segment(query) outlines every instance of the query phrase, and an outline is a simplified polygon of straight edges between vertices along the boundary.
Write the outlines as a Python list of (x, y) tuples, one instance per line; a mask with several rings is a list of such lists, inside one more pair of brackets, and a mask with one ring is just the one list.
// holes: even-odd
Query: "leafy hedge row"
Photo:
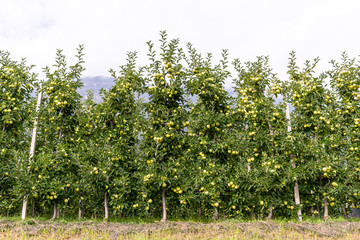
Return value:
[[(115, 85), (109, 89), (101, 91), (102, 102), (96, 104), (90, 91), (85, 99), (76, 92), (82, 86), (81, 75), (83, 68), (83, 47), (79, 46), (76, 65), (68, 66), (64, 55), (58, 50), (54, 68), (45, 67), (46, 79), (40, 82), (25, 61), (18, 62), (11, 60), (8, 53), (1, 51), (0, 62), (0, 187), (0, 211), (2, 215), (19, 214), (22, 206), (25, 212), (40, 215), (52, 214), (54, 219), (61, 214), (87, 216), (103, 216), (108, 219), (109, 215), (128, 216), (161, 216), (164, 222), (169, 214), (173, 217), (243, 217), (260, 218), (318, 216), (345, 215), (358, 206), (360, 192), (359, 183), (360, 65), (344, 53), (341, 63), (333, 61), (330, 71), (317, 75), (314, 70), (319, 60), (306, 61), (303, 68), (297, 67), (295, 53), (290, 53), (287, 80), (280, 80), (269, 66), (267, 57), (258, 57), (256, 61), (243, 63), (235, 58), (229, 65), (228, 52), (224, 49), (221, 62), (214, 64), (210, 53), (204, 57), (189, 43), (183, 51), (177, 38), (168, 42), (166, 32), (161, 32), (159, 54), (155, 50), (154, 44), (149, 41), (149, 64), (137, 68), (135, 51), (128, 53), (126, 62), (118, 72), (110, 70)], [(38, 121), (35, 155), (30, 157), (29, 150), (35, 117)], [(38, 113), (34, 92), (44, 94)], [(233, 96), (224, 87), (225, 81), (233, 81)], [(147, 96), (146, 101), (138, 96)]]

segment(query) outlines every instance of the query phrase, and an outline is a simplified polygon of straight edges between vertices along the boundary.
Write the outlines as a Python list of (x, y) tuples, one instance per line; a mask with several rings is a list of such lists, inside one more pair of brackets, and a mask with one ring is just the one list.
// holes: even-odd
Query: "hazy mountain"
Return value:
[[(104, 89), (110, 89), (114, 84), (113, 79), (112, 77), (100, 76), (97, 76), (93, 77), (85, 77), (82, 79), (84, 84), (83, 88), (80, 89), (79, 92), (86, 100), (87, 92), (87, 90), (93, 89), (94, 91), (94, 99), (97, 103), (101, 102), (101, 97), (99, 93), (99, 90), (103, 88)], [(229, 88), (226, 90), (228, 91), (230, 96), (234, 97), (237, 95), (236, 94), (233, 89)], [(279, 97), (274, 100), (277, 102), (282, 102), (282, 96), (277, 96)], [(145, 102), (148, 98), (148, 95), (146, 94), (141, 96), (141, 97), (145, 99)], [(196, 97), (192, 97), (191, 100), (195, 102), (196, 101)], [(292, 106), (291, 109), (292, 111)]]
[(84, 85), (80, 90), (79, 88), (79, 92), (86, 100), (87, 95), (87, 91), (91, 89), (94, 90), (94, 100), (97, 102), (101, 102), (101, 97), (99, 93), (99, 90), (103, 88), (104, 89), (110, 89), (114, 84), (113, 79), (112, 77), (100, 76), (96, 76), (94, 77), (86, 77), (82, 78)]

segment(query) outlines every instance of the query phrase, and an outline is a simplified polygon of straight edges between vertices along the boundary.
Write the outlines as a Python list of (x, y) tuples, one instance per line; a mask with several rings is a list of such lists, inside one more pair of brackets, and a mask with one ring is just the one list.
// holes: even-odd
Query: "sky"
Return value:
[(226, 0), (219, 1), (207, 0), (183, 0), (179, 1), (165, 0), (33, 0), (0, 0), (0, 50), (9, 51), (13, 59), (18, 60), (25, 56), (28, 63), (36, 65), (35, 70), (42, 79), (41, 69), (47, 65), (51, 66), (54, 62), (57, 49), (63, 49), (70, 65), (75, 59), (76, 49), (80, 43), (85, 45), (85, 71), (83, 76), (109, 76), (109, 68), (117, 69), (124, 63), (127, 51), (139, 51), (139, 64), (146, 64), (147, 41), (151, 40), (158, 46), (159, 33), (163, 30), (167, 31), (169, 39), (179, 38), (182, 47), (186, 48), (186, 43), (191, 42), (201, 53), (213, 52), (215, 60), (219, 59), (222, 49), (229, 49), (231, 59), (238, 58), (243, 62), (255, 60), (256, 56), (265, 55), (270, 56), (270, 65), (281, 79), (287, 79), (286, 75), (289, 52), (296, 50), (299, 64), (302, 64), (307, 59), (311, 60), (318, 56), (321, 60), (317, 69), (319, 73), (330, 68), (329, 60), (334, 59), (339, 60), (343, 51), (347, 52), (351, 58), (360, 55), (360, 1), (356, 0)]

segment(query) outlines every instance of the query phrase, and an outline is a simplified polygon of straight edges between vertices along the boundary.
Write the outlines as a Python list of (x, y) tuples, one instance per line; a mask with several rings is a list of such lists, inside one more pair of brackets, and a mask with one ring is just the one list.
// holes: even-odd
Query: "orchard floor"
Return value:
[(170, 221), (166, 223), (155, 222), (151, 223), (116, 223), (87, 221), (77, 222), (57, 221), (53, 222), (49, 221), (42, 221), (34, 219), (27, 220), (23, 222), (0, 218), (0, 240), (7, 239), (11, 240), (24, 239), (38, 239), (55, 240), (66, 239), (70, 240), (81, 239), (92, 239), (96, 240), (107, 239), (111, 240), (120, 239), (175, 239), (173, 240), (198, 239), (261, 239), (342, 239), (351, 240), (360, 239), (360, 222), (346, 221), (347, 220), (320, 222), (315, 223), (305, 222), (300, 223), (292, 222), (264, 221), (247, 222), (225, 221), (213, 223), (204, 223), (180, 221), (178, 222)]

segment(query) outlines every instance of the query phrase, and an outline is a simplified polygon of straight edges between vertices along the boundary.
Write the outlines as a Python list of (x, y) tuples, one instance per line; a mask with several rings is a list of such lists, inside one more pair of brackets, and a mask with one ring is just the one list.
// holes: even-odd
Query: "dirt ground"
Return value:
[(279, 223), (271, 221), (264, 221), (239, 223), (233, 222), (205, 223), (183, 222), (172, 222), (162, 223), (158, 222), (146, 224), (138, 224), (110, 223), (106, 222), (102, 223), (88, 222), (65, 223), (45, 221), (29, 220), (22, 222), (14, 222), (6, 220), (0, 220), (0, 239), (44, 239), (48, 240), (55, 239), (157, 239), (261, 239), (360, 239), (360, 222), (351, 222), (345, 221), (339, 222), (307, 223), (309, 222), (297, 223)]

